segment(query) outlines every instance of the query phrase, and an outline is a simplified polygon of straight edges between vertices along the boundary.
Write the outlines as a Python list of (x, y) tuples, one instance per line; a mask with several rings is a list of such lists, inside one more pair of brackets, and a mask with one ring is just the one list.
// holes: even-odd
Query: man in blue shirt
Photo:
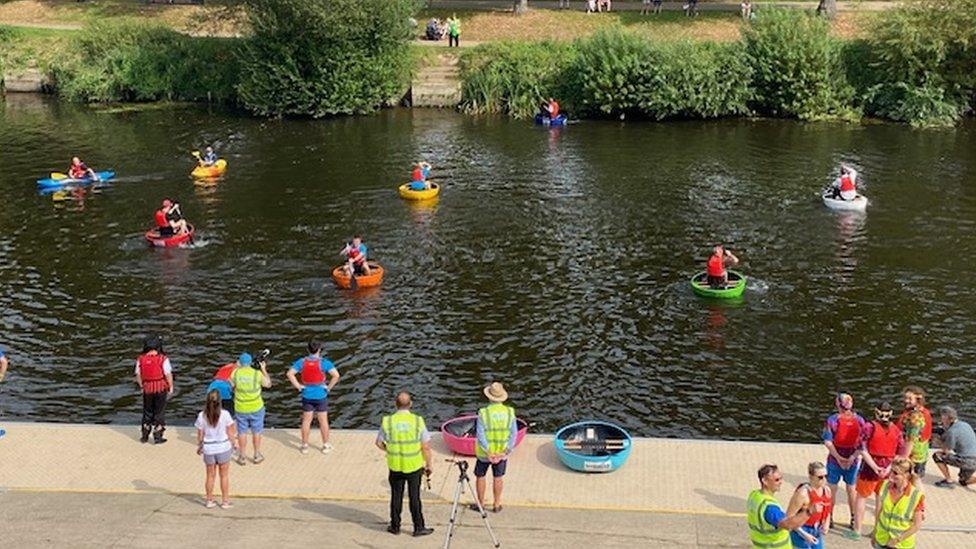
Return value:
[(218, 159), (218, 158), (213, 148), (208, 146), (200, 162), (202, 166), (209, 167), (215, 165)]
[[(313, 415), (318, 421), (323, 445), (321, 451), (328, 454), (333, 448), (329, 441), (328, 406), (327, 396), (339, 380), (339, 374), (333, 363), (322, 356), (322, 343), (313, 340), (308, 343), (308, 356), (296, 360), (287, 372), (286, 376), (294, 388), (301, 392), (302, 417), (301, 422), (301, 453), (308, 454), (308, 441)], [(300, 375), (301, 381), (296, 379)], [(328, 374), (328, 382), (325, 381)]]
[[(483, 509), (486, 489), (486, 476), (489, 465), (492, 469), (493, 483), (493, 511), (497, 513), (502, 510), (501, 500), (503, 488), (503, 478), (506, 472), (508, 458), (514, 448), (517, 439), (518, 427), (514, 409), (502, 403), (509, 397), (502, 383), (494, 382), (482, 390), (491, 404), (479, 410), (476, 422), (476, 462), (475, 469), (477, 498)], [(471, 505), (472, 510), (478, 510), (478, 505)]]

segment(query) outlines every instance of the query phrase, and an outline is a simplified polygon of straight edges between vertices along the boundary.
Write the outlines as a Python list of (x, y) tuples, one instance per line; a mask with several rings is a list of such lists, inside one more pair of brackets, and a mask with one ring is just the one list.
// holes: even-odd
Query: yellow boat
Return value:
[(191, 172), (191, 176), (195, 178), (211, 178), (218, 177), (224, 174), (227, 168), (227, 162), (223, 159), (219, 159), (213, 166), (198, 166)]
[(434, 183), (431, 183), (431, 188), (423, 190), (417, 191), (410, 189), (410, 182), (399, 186), (399, 193), (402, 198), (410, 200), (427, 200), (437, 197), (440, 189), (438, 184)]

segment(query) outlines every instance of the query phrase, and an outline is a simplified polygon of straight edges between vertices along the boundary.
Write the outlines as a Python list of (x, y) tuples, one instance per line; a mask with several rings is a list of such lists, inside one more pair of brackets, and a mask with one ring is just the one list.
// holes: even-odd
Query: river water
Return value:
[[(373, 428), (398, 389), (409, 389), (431, 426), (482, 404), (480, 388), (491, 379), (505, 382), (518, 413), (546, 431), (578, 418), (607, 418), (643, 436), (815, 440), (838, 387), (852, 391), (862, 412), (914, 382), (928, 389), (932, 403), (956, 403), (965, 415), (975, 413), (976, 294), (971, 287), (976, 267), (976, 125), (928, 132), (890, 124), (843, 125), (764, 120), (656, 123), (585, 122), (554, 132), (507, 119), (467, 117), (447, 111), (391, 110), (375, 116), (323, 121), (265, 121), (193, 106), (109, 111), (13, 96), (0, 106), (0, 340), (13, 365), (0, 390), (0, 420), (137, 423), (141, 402), (130, 374), (144, 334), (159, 331), (175, 366), (177, 390), (168, 410), (171, 424), (191, 424), (213, 371), (243, 351), (270, 347), (274, 387), (265, 393), (271, 426), (296, 426), (299, 400), (282, 375), (310, 337), (321, 338), (343, 377), (329, 400), (333, 427)], [(723, 303), (695, 298), (686, 282), (718, 241), (735, 250), (750, 281), (742, 301)], [(340, 292), (328, 278), (344, 240), (356, 231), (365, 235), (372, 256), (388, 269), (381, 289)], [(63, 201), (37, 195), (34, 180), (66, 166), (73, 153), (120, 175), (114, 185)], [(198, 230), (196, 245), (187, 249), (148, 249), (142, 237), (162, 197), (176, 198)], [(866, 215), (829, 212), (817, 196), (841, 160), (860, 169), (871, 204)], [(428, 159), (445, 190), (434, 204), (408, 204), (395, 193), (416, 159)], [(231, 165), (227, 177), (212, 186), (192, 183), (190, 150), (214, 142)]]

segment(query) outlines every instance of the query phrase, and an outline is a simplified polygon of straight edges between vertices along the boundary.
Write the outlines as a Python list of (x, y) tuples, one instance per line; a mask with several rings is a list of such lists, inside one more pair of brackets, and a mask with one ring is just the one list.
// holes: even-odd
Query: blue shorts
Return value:
[(819, 528), (802, 524), (801, 528), (806, 532), (816, 537), (818, 542), (812, 544), (807, 542), (806, 540), (797, 533), (793, 531), (790, 532), (790, 540), (793, 548), (806, 549), (824, 549), (823, 537), (822, 533), (819, 533)]
[(489, 466), (491, 467), (493, 477), (498, 478), (503, 477), (505, 474), (507, 466), (507, 459), (501, 461), (495, 464), (492, 464), (488, 461), (483, 461), (479, 459), (476, 462), (474, 473), (477, 478), (485, 477)]
[(327, 413), (328, 411), (328, 403), (327, 399), (316, 399), (314, 400), (302, 398), (301, 401), (302, 412)]
[(410, 189), (413, 190), (418, 191), (425, 190), (426, 186), (424, 182), (411, 182), (410, 185)]
[(246, 433), (260, 434), (263, 432), (266, 408), (262, 408), (258, 411), (253, 413), (237, 413), (235, 418), (236, 420), (238, 434), (248, 434)]
[(848, 469), (844, 469), (829, 459), (826, 465), (827, 473), (827, 483), (833, 485), (837, 485), (842, 478), (845, 484), (854, 487), (861, 462), (859, 461)]

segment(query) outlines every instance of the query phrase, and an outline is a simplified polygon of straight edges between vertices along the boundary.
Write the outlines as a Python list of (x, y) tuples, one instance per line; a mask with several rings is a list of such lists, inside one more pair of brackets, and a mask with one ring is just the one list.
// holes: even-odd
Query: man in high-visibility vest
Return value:
[[(509, 397), (502, 383), (493, 382), (483, 390), (491, 404), (479, 410), (476, 425), (476, 461), (475, 469), (477, 497), (483, 509), (486, 486), (486, 475), (490, 464), (493, 477), (493, 511), (497, 513), (502, 510), (502, 502), (503, 479), (507, 466), (507, 460), (514, 447), (518, 431), (514, 408), (502, 403)], [(472, 504), (472, 510), (478, 510), (478, 505)]]
[(776, 498), (775, 493), (781, 488), (783, 477), (776, 465), (768, 464), (760, 468), (757, 475), (760, 482), (760, 488), (751, 492), (747, 500), (747, 519), (752, 547), (756, 549), (789, 549), (791, 545), (789, 532), (803, 524), (813, 515), (820, 512), (824, 506), (819, 502), (800, 509), (794, 516), (788, 517)]
[(260, 370), (253, 368), (253, 357), (247, 353), (243, 353), (236, 363), (240, 366), (234, 370), (230, 378), (234, 399), (235, 417), (238, 431), (239, 453), (237, 457), (237, 463), (242, 466), (246, 464), (245, 452), (247, 444), (247, 434), (252, 434), (254, 447), (253, 464), (260, 464), (265, 459), (261, 451), (262, 434), (264, 426), (266, 410), (262, 395), (262, 388), (271, 388), (272, 382), (267, 370), (267, 365), (263, 359), (259, 364)]
[(434, 530), (425, 526), (420, 495), (422, 474), (430, 475), (432, 471), (431, 463), (430, 436), (422, 417), (410, 411), (412, 403), (410, 394), (404, 391), (398, 394), (395, 401), (396, 413), (383, 417), (376, 441), (376, 446), (386, 452), (389, 471), (388, 479), (391, 487), (390, 520), (388, 531), (394, 535), (400, 534), (402, 505), (405, 484), (408, 492), (409, 505), (413, 526), (413, 537), (430, 535)]

